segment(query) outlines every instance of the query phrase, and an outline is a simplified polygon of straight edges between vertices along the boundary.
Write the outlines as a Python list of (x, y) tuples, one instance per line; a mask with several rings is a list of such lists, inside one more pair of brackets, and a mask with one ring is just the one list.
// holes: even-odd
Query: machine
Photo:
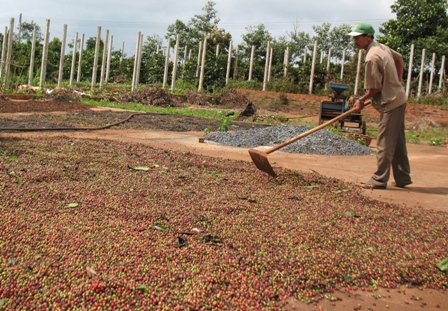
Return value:
[[(329, 86), (333, 90), (333, 94), (329, 96), (330, 100), (326, 101), (322, 101), (320, 104), (319, 119), (319, 125), (338, 116), (344, 113), (352, 108), (350, 103), (349, 96), (344, 95), (343, 92), (348, 89), (348, 85), (334, 83), (330, 83)], [(359, 112), (352, 112), (345, 117), (339, 120), (335, 125), (338, 128), (349, 131), (353, 130), (358, 131), (364, 135), (365, 135), (366, 131), (366, 122), (362, 120), (362, 114)]]

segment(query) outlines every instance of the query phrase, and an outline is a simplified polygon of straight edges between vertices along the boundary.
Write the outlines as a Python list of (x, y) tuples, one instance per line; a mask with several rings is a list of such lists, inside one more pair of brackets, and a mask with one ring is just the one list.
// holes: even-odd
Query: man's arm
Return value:
[(404, 61), (402, 55), (396, 51), (392, 49), (390, 49), (395, 65), (397, 72), (399, 81), (402, 82), (403, 82), (404, 65)]
[(364, 103), (367, 99), (371, 98), (380, 92), (381, 92), (382, 89), (369, 89), (363, 96), (356, 101), (353, 107), (354, 109), (355, 107), (356, 111), (360, 111), (365, 107)]

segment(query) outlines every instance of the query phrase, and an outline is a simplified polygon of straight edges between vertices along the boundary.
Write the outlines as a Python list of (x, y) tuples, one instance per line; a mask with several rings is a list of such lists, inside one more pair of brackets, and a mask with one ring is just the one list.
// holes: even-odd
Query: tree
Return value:
[(152, 36), (148, 36), (145, 43), (142, 48), (142, 60), (140, 72), (140, 82), (145, 83), (160, 83), (163, 81), (165, 58), (160, 50), (157, 54), (157, 47), (161, 47), (162, 43), (162, 39), (157, 34)]
[(318, 49), (325, 55), (327, 55), (329, 50), (332, 46), (331, 45), (330, 38), (330, 34), (329, 34), (331, 26), (331, 23), (327, 22), (324, 22), (321, 26), (315, 25), (312, 26), (313, 30), (314, 30), (315, 34), (312, 39), (313, 42), (316, 41), (318, 42)]
[(61, 51), (62, 43), (60, 39), (56, 37), (54, 37), (49, 43), (48, 47), (48, 51), (47, 72), (47, 78), (49, 78), (55, 82), (57, 81), (58, 77), (59, 66)]
[[(404, 55), (409, 55), (409, 48), (412, 43), (420, 45), (430, 43), (429, 46), (415, 46), (419, 48), (431, 48), (430, 52), (436, 52), (444, 54), (448, 51), (444, 39), (448, 38), (448, 17), (447, 13), (448, 5), (448, 0), (430, 0), (426, 1), (414, 0), (397, 0), (391, 6), (392, 12), (396, 14), (396, 19), (392, 19), (382, 24), (379, 31), (385, 35), (377, 36), (377, 40), (400, 52)], [(440, 45), (431, 43), (439, 41)]]
[(290, 39), (291, 59), (297, 61), (297, 57), (301, 60), (306, 52), (305, 50), (309, 48), (312, 44), (311, 36), (303, 31), (299, 31), (300, 27), (300, 23), (296, 22), (293, 25), (293, 30), (287, 33)]
[[(396, 18), (383, 23), (380, 27), (380, 31), (383, 35), (377, 36), (377, 41), (385, 44), (401, 53), (406, 63), (409, 63), (410, 55), (410, 48), (413, 43), (417, 52), (426, 49), (428, 55), (435, 53), (440, 56), (448, 54), (448, 17), (447, 13), (448, 5), (448, 0), (429, 0), (425, 1), (413, 0), (397, 0), (391, 6), (392, 12), (396, 14)], [(414, 77), (418, 76), (417, 68), (421, 58), (421, 53), (416, 53), (412, 75)], [(405, 76), (408, 75), (408, 68), (405, 67)], [(442, 59), (439, 56), (438, 60)]]
[(246, 73), (242, 75), (248, 76), (249, 65), (252, 47), (253, 46), (255, 47), (254, 54), (254, 62), (252, 76), (253, 80), (263, 81), (266, 56), (267, 43), (273, 41), (273, 37), (266, 29), (265, 24), (260, 24), (256, 26), (250, 26), (246, 27), (247, 33), (242, 35), (243, 42), (238, 46), (238, 50), (240, 51), (243, 56), (241, 60), (244, 65), (240, 70), (244, 70)]
[(208, 1), (206, 5), (201, 9), (205, 12), (201, 15), (197, 14), (191, 19), (189, 23), (189, 27), (191, 31), (191, 34), (196, 36), (199, 40), (203, 34), (210, 34), (213, 29), (218, 28), (218, 26), (220, 19), (216, 17), (217, 15), (217, 10), (213, 7), (217, 4), (212, 1)]
[[(89, 37), (86, 41), (86, 50), (95, 50), (96, 44), (96, 37)], [(103, 48), (103, 42), (100, 38), (100, 47), (99, 45), (100, 52)]]
[[(18, 31), (13, 34), (13, 45), (12, 47), (13, 51), (11, 59), (10, 69), (12, 74), (10, 82), (18, 84), (24, 84), (28, 82), (28, 75), (30, 63), (31, 47), (31, 41), (35, 25), (36, 27), (36, 37), (35, 60), (37, 60), (41, 59), (42, 51), (42, 46), (39, 41), (42, 41), (42, 37), (39, 26), (33, 22), (22, 22), (21, 35), (22, 40), (18, 41)], [(34, 74), (38, 73), (40, 66), (40, 61), (35, 61), (33, 70)], [(4, 34), (0, 32), (0, 53), (3, 46)], [(16, 27), (19, 31), (20, 26)]]
[[(81, 70), (81, 76), (89, 80), (92, 76), (93, 64), (96, 44), (96, 37), (89, 37), (86, 41), (85, 48), (82, 55)], [(101, 68), (100, 66), (102, 58), (103, 49), (104, 43), (100, 38), (100, 44), (98, 56), (98, 66), (97, 77), (99, 77)]]
[(154, 36), (147, 36), (145, 44), (142, 47), (142, 55), (148, 56), (148, 57), (156, 53), (157, 51), (157, 47), (159, 47), (159, 50), (162, 45), (162, 39), (161, 37), (157, 35), (152, 35)]
[[(217, 79), (217, 74), (220, 73), (220, 77), (225, 77), (225, 65), (222, 71), (222, 65), (226, 60), (223, 55), (219, 55), (216, 60), (215, 52), (218, 44), (223, 54), (227, 54), (229, 44), (232, 38), (230, 34), (218, 26), (220, 20), (217, 16), (217, 10), (213, 7), (217, 4), (212, 1), (208, 1), (202, 9), (205, 14), (197, 14), (187, 23), (177, 20), (172, 24), (168, 26), (168, 31), (165, 38), (171, 38), (172, 42), (176, 40), (176, 36), (180, 35), (180, 42), (178, 46), (191, 49), (193, 57), (186, 62), (184, 75), (188, 77), (193, 77), (195, 76), (198, 51), (200, 42), (203, 42), (205, 36), (207, 36), (207, 62), (205, 68), (213, 68), (212, 64), (218, 65), (219, 71), (213, 69), (213, 72), (206, 72), (203, 83), (204, 89), (209, 89), (220, 86), (222, 83), (215, 84), (223, 79)], [(183, 55), (179, 55), (179, 60), (182, 60)], [(214, 77), (216, 81), (213, 82)]]
[(344, 49), (346, 50), (347, 55), (351, 55), (355, 53), (355, 47), (352, 41), (352, 38), (346, 35), (351, 31), (351, 25), (345, 24), (341, 24), (343, 25), (336, 26), (331, 29), (329, 33), (329, 38), (331, 43), (332, 49), (332, 57), (338, 60), (341, 60)]
[(348, 52), (348, 54), (353, 54), (354, 48), (350, 38), (346, 34), (350, 32), (351, 26), (347, 24), (342, 24), (342, 25), (331, 28), (331, 23), (325, 22), (320, 26), (315, 25), (311, 26), (316, 34), (313, 38), (313, 42), (317, 40), (318, 44), (318, 48), (323, 52), (325, 57), (327, 55), (331, 47), (332, 51), (332, 58), (340, 60), (342, 59), (343, 50), (346, 49)]
[(290, 45), (285, 36), (281, 36), (277, 39), (275, 38), (271, 43), (270, 45), (272, 50), (272, 58), (271, 77), (274, 79), (281, 79), (284, 75), (284, 60), (285, 52), (288, 47), (290, 47)]
[[(43, 35), (42, 35), (40, 26), (35, 23), (34, 21), (28, 22), (27, 23), (26, 21), (21, 23), (21, 24), (17, 26), (17, 29), (20, 30), (21, 36), (21, 40), (23, 40), (26, 42), (31, 42), (34, 30), (34, 27), (36, 27), (36, 42), (41, 42), (43, 39)], [(14, 35), (18, 37), (18, 32)]]
[(223, 30), (220, 30), (218, 26), (220, 19), (216, 17), (218, 13), (214, 7), (216, 3), (212, 1), (208, 1), (206, 5), (202, 9), (205, 14), (198, 14), (194, 15), (187, 24), (179, 20), (176, 20), (175, 23), (168, 26), (168, 30), (165, 38), (176, 37), (177, 34), (179, 34), (181, 38), (181, 45), (197, 46), (202, 39), (203, 41), (204, 35), (209, 35), (213, 32), (219, 32), (223, 33), (226, 37), (232, 37), (227, 33)]
[(190, 30), (188, 26), (183, 22), (180, 20), (176, 20), (175, 23), (168, 26), (167, 33), (165, 37), (173, 39), (174, 37), (175, 39), (178, 34), (180, 35), (180, 45), (185, 46), (190, 44), (191, 38)]

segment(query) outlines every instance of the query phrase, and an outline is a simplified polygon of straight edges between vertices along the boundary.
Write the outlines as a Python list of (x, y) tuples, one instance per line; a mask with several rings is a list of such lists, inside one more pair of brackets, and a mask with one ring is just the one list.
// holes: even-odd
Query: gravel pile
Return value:
[[(260, 146), (275, 146), (298, 135), (311, 129), (311, 127), (303, 126), (272, 126), (274, 127), (258, 128), (229, 132), (216, 132), (205, 135), (205, 140), (216, 142), (223, 145), (237, 147), (252, 148)], [(324, 129), (322, 129), (280, 149), (282, 151), (293, 153), (329, 155), (370, 155), (374, 153), (372, 149), (357, 142), (332, 133)]]

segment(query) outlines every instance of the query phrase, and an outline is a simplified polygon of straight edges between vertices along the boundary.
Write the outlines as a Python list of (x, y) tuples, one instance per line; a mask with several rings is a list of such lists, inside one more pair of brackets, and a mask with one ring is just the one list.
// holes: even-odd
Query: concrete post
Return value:
[(411, 47), (410, 55), (410, 59), (408, 69), (408, 73), (406, 87), (406, 97), (408, 98), (410, 93), (410, 89), (412, 77), (413, 62), (414, 56), (414, 44), (412, 44)]
[(113, 35), (110, 36), (109, 44), (107, 60), (106, 70), (105, 83), (107, 84), (109, 80), (110, 71), (111, 57), (112, 50), (113, 44)]
[(198, 91), (202, 91), (203, 89), (203, 81), (205, 69), (205, 65), (207, 46), (207, 38), (208, 37), (204, 36), (204, 41), (202, 54), (202, 58), (201, 65), (199, 82)]
[(173, 66), (171, 88), (172, 93), (175, 89), (176, 80), (177, 76), (178, 59), (179, 45), (180, 40), (180, 36), (181, 35), (177, 34), (176, 39), (176, 44), (174, 49)]
[(82, 63), (83, 49), (85, 36), (86, 35), (82, 34), (81, 39), (79, 51), (78, 63), (77, 78), (77, 82), (79, 83), (81, 78), (82, 70)]
[(131, 91), (135, 91), (136, 88), (137, 72), (138, 54), (140, 37), (141, 37), (141, 32), (138, 32), (136, 41), (134, 57), (133, 72), (131, 86)]
[(288, 76), (287, 75), (289, 63), (289, 47), (287, 47), (285, 51), (284, 62), (284, 77)]
[(440, 92), (442, 89), (442, 82), (444, 78), (445, 74), (445, 55), (442, 56), (442, 61), (440, 70), (439, 75), (439, 83), (438, 88)]
[(233, 42), (231, 40), (229, 44), (228, 59), (227, 63), (226, 80), (226, 85), (227, 85), (229, 81), (230, 71), (232, 55), (233, 46)]
[(140, 79), (141, 63), (142, 49), (144, 38), (143, 34), (141, 33), (140, 32), (140, 37), (138, 41), (137, 57), (136, 74), (135, 85), (135, 89), (137, 89), (139, 84)]
[(9, 89), (9, 85), (10, 67), (12, 58), (12, 54), (13, 48), (12, 50), (13, 43), (13, 39), (14, 31), (13, 33), (14, 25), (14, 18), (11, 18), (10, 21), (7, 49), (6, 59), (5, 76), (5, 89)]
[(63, 32), (61, 49), (60, 54), (59, 70), (58, 75), (58, 87), (61, 88), (62, 86), (63, 75), (63, 71), (65, 55), (65, 51), (67, 32), (67, 24), (64, 24), (63, 27)]
[(270, 59), (270, 50), (271, 52), (270, 42), (268, 42), (267, 45), (266, 53), (265, 64), (264, 77), (263, 82), (263, 86), (262, 90), (265, 91), (266, 91), (266, 89), (268, 78), (269, 61)]
[(37, 28), (38, 27), (34, 26), (32, 39), (32, 43), (30, 59), (30, 64), (28, 80), (28, 86), (32, 86), (33, 79), (34, 73), (33, 69), (34, 67), (35, 56), (36, 40)]
[(248, 81), (251, 81), (253, 68), (254, 58), (255, 46), (253, 45), (252, 44), (250, 59), (249, 72)]
[(273, 53), (273, 49), (271, 46), (269, 57), (268, 75), (268, 76), (267, 80), (270, 81), (272, 69)]
[(346, 51), (344, 48), (343, 53), (341, 67), (341, 72), (340, 77), (341, 81), (343, 80), (344, 70), (345, 61), (346, 55)]
[(309, 94), (312, 94), (313, 90), (315, 66), (316, 59), (317, 53), (317, 39), (314, 44), (314, 47), (312, 59), (312, 64), (310, 76), (309, 89)]
[(97, 31), (96, 42), (94, 56), (94, 60), (92, 73), (91, 90), (93, 90), (96, 84), (97, 75), (98, 63), (99, 52), (100, 46), (101, 30), (101, 26), (98, 26)]
[(197, 67), (195, 77), (198, 77), (199, 75), (200, 62), (201, 58), (202, 42), (201, 40), (199, 43), (198, 54)]
[(167, 40), (167, 45), (165, 59), (165, 63), (163, 81), (163, 86), (161, 87), (165, 88), (167, 83), (168, 74), (169, 64), (170, 52), (171, 46), (170, 48), (171, 40), (169, 37)]
[(44, 43), (42, 57), (41, 64), (40, 81), (39, 86), (41, 90), (44, 87), (46, 75), (46, 71), (48, 52), (48, 48), (50, 32), (49, 31), (50, 25), (50, 21), (48, 18), (46, 21), (46, 27)]
[(2, 45), (2, 50), (0, 62), (0, 78), (4, 77), (3, 76), (3, 72), (6, 56), (6, 52), (8, 33), (8, 28), (6, 25), (5, 28), (4, 39)]
[(431, 94), (432, 92), (433, 78), (434, 80), (435, 67), (436, 55), (434, 52), (433, 54), (431, 66), (430, 77), (429, 85), (428, 94)]
[(103, 89), (104, 83), (105, 73), (107, 54), (108, 46), (109, 34), (109, 30), (106, 30), (105, 33), (105, 38), (103, 44), (103, 49), (101, 65), (100, 78), (100, 82), (99, 89)]
[(78, 32), (75, 32), (74, 42), (73, 44), (72, 57), (70, 75), (69, 86), (73, 86), (73, 82), (75, 67), (75, 60), (77, 51), (78, 37)]
[(421, 97), (422, 89), (423, 82), (424, 70), (426, 63), (426, 49), (423, 49), (422, 51), (422, 55), (420, 72), (418, 89), (417, 98)]

